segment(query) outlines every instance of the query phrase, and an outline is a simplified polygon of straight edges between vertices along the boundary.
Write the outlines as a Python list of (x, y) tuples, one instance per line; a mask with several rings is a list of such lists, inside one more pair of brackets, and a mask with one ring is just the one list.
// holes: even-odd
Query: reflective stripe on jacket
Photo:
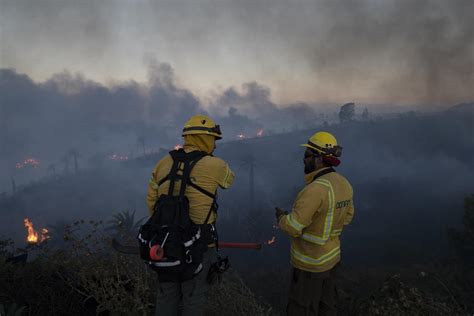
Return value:
[(340, 243), (339, 238), (345, 225), (350, 223), (354, 215), (353, 196), (353, 190), (346, 178), (335, 172), (327, 173), (313, 181), (313, 178), (321, 169), (305, 176), (307, 185), (298, 194), (290, 214), (281, 217), (279, 224), (281, 229), (292, 237), (291, 248), (291, 261), (293, 266), (299, 269), (312, 272), (322, 272), (331, 269), (340, 259)]
[[(225, 189), (229, 188), (232, 184), (234, 179), (234, 174), (225, 161), (219, 158), (211, 156), (206, 156), (199, 160), (192, 170), (190, 175), (191, 181), (203, 189), (213, 194), (215, 193), (218, 187)], [(172, 156), (168, 155), (157, 163), (154, 169), (148, 186), (147, 197), (147, 206), (152, 216), (154, 206), (160, 195), (168, 193), (169, 181), (166, 181), (159, 185), (160, 180), (164, 179), (170, 172), (173, 163)], [(186, 188), (185, 194), (189, 201), (190, 215), (191, 220), (197, 224), (203, 224), (211, 207), (213, 201), (210, 197), (205, 195), (189, 185)], [(179, 195), (180, 181), (177, 179), (174, 190), (175, 195)], [(210, 217), (208, 223), (214, 223), (218, 215), (213, 212)], [(195, 148), (189, 147), (185, 147), (185, 151), (191, 151)]]

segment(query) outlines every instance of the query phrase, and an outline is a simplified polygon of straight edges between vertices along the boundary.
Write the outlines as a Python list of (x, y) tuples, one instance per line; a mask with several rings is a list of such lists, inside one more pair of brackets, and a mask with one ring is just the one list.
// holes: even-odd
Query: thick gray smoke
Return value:
[[(275, 131), (279, 131), (310, 126), (323, 117), (315, 112), (315, 107), (311, 107), (307, 104), (303, 103), (287, 105), (283, 107), (278, 105), (271, 101), (271, 92), (269, 88), (256, 82), (250, 82), (242, 85), (241, 93), (234, 86), (228, 89), (218, 96), (209, 109), (211, 113), (223, 118), (223, 123), (230, 123), (228, 129), (235, 133), (235, 127), (240, 127), (242, 133), (249, 132), (253, 132), (252, 128), (258, 127), (263, 128), (268, 132)], [(253, 133), (248, 136), (255, 136)], [(253, 125), (251, 120), (254, 120)]]
[[(0, 70), (1, 120), (0, 155), (0, 165), (3, 174), (8, 175), (2, 179), (3, 190), (10, 185), (10, 176), (15, 175), (15, 164), (31, 157), (41, 160), (43, 173), (48, 167), (59, 169), (69, 168), (67, 158), (73, 150), (80, 155), (82, 165), (89, 160), (100, 157), (104, 158), (113, 154), (130, 157), (161, 148), (168, 149), (181, 142), (180, 131), (185, 121), (191, 116), (197, 113), (208, 113), (199, 100), (191, 91), (176, 84), (172, 67), (168, 64), (151, 61), (149, 66), (148, 81), (144, 83), (132, 81), (118, 83), (108, 86), (89, 80), (81, 74), (72, 74), (66, 71), (52, 76), (49, 80), (41, 83), (34, 82), (28, 76), (9, 69)], [(296, 105), (281, 109), (271, 102), (269, 89), (255, 82), (244, 85), (243, 93), (233, 88), (227, 89), (220, 95), (209, 109), (213, 117), (222, 125), (225, 139), (234, 140), (239, 135), (246, 137), (255, 137), (258, 132), (279, 131), (314, 122), (317, 115), (308, 105)]]
[(177, 67), (179, 74), (191, 89), (198, 87), (202, 95), (217, 85), (230, 86), (253, 80), (269, 86), (277, 102), (290, 103), (297, 101), (342, 103), (352, 101), (376, 104), (453, 104), (472, 100), (474, 79), (474, 2), (470, 0), (429, 0), (407, 1), (402, 0), (312, 1), (210, 1), (140, 1), (136, 2), (94, 1), (12, 1), (4, 0), (0, 2), (2, 36), (1, 43), (2, 67), (14, 68), (38, 78), (45, 78), (63, 69), (80, 70), (96, 80), (136, 78), (140, 76), (142, 56), (153, 54)]
[(384, 91), (385, 97), (393, 102), (409, 99), (419, 103), (438, 103), (472, 99), (474, 79), (474, 2), (469, 0), (451, 1), (439, 1), (422, 0), (418, 1), (327, 1), (321, 8), (327, 28), (314, 34), (309, 31), (303, 35), (309, 40), (303, 51), (319, 76), (338, 83), (338, 87), (362, 86), (376, 78), (381, 78), (380, 83), (373, 82), (371, 89)]

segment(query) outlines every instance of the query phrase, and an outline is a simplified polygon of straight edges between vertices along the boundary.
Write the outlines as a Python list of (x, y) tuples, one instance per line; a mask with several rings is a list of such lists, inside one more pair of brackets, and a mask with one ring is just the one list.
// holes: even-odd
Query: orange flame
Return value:
[(33, 224), (29, 218), (25, 218), (24, 221), (24, 225), (27, 229), (28, 231), (27, 242), (32, 244), (34, 243), (38, 243), (38, 239), (40, 243), (50, 238), (48, 234), (49, 234), (49, 232), (47, 228), (42, 228), (40, 236), (37, 231), (34, 230)]
[(25, 218), (24, 221), (24, 226), (27, 228), (28, 232), (27, 241), (30, 243), (36, 243), (38, 240), (38, 233), (34, 230), (33, 225), (33, 223), (27, 218)]
[(275, 243), (276, 239), (275, 235), (274, 237), (273, 235), (272, 238), (266, 242), (267, 245), (271, 245)]
[(178, 144), (174, 146), (174, 150), (178, 150), (184, 147), (180, 144)]

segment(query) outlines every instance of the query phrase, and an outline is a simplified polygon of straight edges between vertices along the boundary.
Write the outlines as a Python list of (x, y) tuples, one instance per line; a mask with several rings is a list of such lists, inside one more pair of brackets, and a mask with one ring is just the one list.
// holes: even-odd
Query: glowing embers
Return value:
[(34, 229), (33, 224), (29, 218), (25, 218), (24, 221), (24, 225), (27, 229), (28, 234), (27, 237), (27, 242), (31, 244), (35, 244), (40, 243), (50, 238), (48, 229), (46, 228), (42, 228), (40, 233), (39, 233)]
[[(236, 137), (239, 140), (243, 140), (248, 138), (250, 137), (248, 137), (243, 133), (239, 133), (241, 134), (237, 134)], [(255, 137), (263, 137), (264, 135), (264, 130), (262, 129), (260, 129), (256, 132)], [(251, 135), (250, 138), (252, 138)]]
[(124, 156), (117, 154), (112, 154), (107, 157), (108, 160), (119, 161), (126, 161), (130, 158), (128, 156), (122, 155)]
[(40, 161), (36, 159), (32, 158), (28, 158), (21, 162), (16, 163), (16, 169), (21, 169), (27, 167), (38, 168), (40, 165)]

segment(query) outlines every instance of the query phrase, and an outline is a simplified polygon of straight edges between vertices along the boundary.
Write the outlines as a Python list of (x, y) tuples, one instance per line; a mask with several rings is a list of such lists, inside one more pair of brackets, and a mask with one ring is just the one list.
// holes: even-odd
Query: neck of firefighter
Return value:
[(212, 154), (216, 147), (215, 141), (215, 137), (211, 135), (204, 135), (198, 134), (200, 135), (185, 135), (184, 138), (184, 149), (187, 153), (188, 152), (196, 150), (203, 151), (209, 154)]
[(309, 149), (307, 149), (305, 153), (304, 164), (304, 172), (305, 174), (309, 174), (324, 168), (330, 167), (324, 160), (322, 156), (315, 153)]

